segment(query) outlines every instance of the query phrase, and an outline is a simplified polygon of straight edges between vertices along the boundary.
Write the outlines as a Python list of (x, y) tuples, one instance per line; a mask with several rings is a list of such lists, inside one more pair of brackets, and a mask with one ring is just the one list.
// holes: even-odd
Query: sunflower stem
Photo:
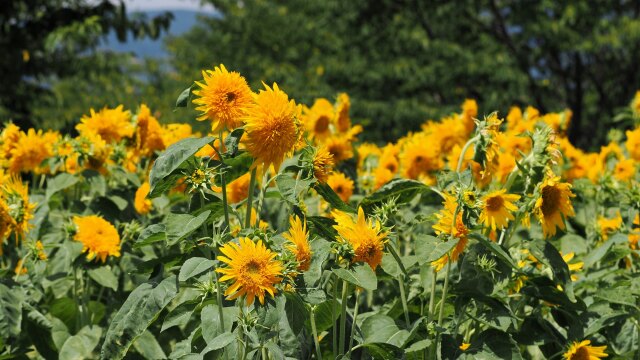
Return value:
[[(223, 206), (225, 226), (224, 232), (229, 231), (229, 226), (230, 220), (229, 222), (228, 204), (226, 187), (226, 183), (225, 174), (223, 170), (220, 174), (221, 180), (221, 186)], [(223, 159), (221, 154), (222, 152), (223, 134), (222, 129), (219, 134), (220, 144), (220, 150), (218, 153), (218, 155), (222, 164), (223, 168), (225, 167)], [(215, 144), (212, 144), (212, 146), (215, 150)]]
[(467, 142), (462, 149), (462, 150), (459, 157), (456, 169), (456, 173), (458, 173), (459, 174), (464, 160), (464, 156), (471, 145), (477, 141), (478, 137), (479, 136), (477, 136), (467, 141)]
[(223, 308), (223, 302), (220, 282), (216, 271), (213, 271), (216, 285), (216, 293), (219, 317), (219, 329), (220, 333), (224, 333), (225, 331), (224, 317)]
[(408, 307), (406, 294), (405, 292), (405, 288), (404, 275), (400, 274), (402, 275), (399, 275), (398, 280), (400, 291), (401, 298), (403, 309), (405, 319), (407, 327), (409, 328), (410, 326), (410, 320)]
[(322, 360), (321, 350), (320, 348), (317, 330), (316, 325), (314, 309), (315, 309), (315, 306), (311, 308), (310, 313), (310, 319), (312, 330), (312, 334), (314, 341), (315, 348), (316, 354), (317, 359)]
[(268, 360), (268, 357), (266, 348), (265, 348), (263, 344), (261, 347), (261, 359), (264, 360)]
[(338, 294), (338, 279), (336, 275), (333, 284), (333, 295), (334, 303), (332, 307), (332, 319), (334, 328), (332, 334), (333, 332), (332, 346), (333, 344), (333, 353), (334, 357), (338, 357), (338, 336), (336, 327), (337, 313), (336, 306)]
[(247, 208), (245, 220), (245, 228), (247, 228), (251, 227), (251, 214), (253, 198), (253, 192), (255, 187), (256, 179), (256, 173), (257, 169), (258, 168), (254, 167), (251, 172), (250, 182), (248, 191)]
[(356, 289), (355, 294), (355, 299), (354, 312), (351, 331), (349, 342), (347, 356), (346, 356), (349, 360), (351, 355), (351, 354), (353, 346), (353, 342), (355, 333), (357, 314), (358, 316), (359, 304), (359, 298), (360, 290)]
[(340, 327), (339, 351), (339, 354), (343, 354), (346, 336), (346, 312), (347, 306), (348, 288), (349, 282), (343, 281), (342, 293), (341, 304)]
[(438, 322), (438, 326), (441, 326), (442, 324), (444, 313), (444, 307), (446, 300), (447, 293), (449, 281), (449, 277), (451, 268), (451, 259), (450, 257), (448, 263), (447, 261), (447, 266), (445, 274), (444, 284), (440, 307), (439, 311)]

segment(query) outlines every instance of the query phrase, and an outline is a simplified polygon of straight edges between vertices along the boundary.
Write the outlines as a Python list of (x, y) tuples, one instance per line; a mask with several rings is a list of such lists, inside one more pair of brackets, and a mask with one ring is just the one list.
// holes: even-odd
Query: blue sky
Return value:
[(136, 11), (159, 10), (171, 9), (172, 10), (180, 9), (187, 10), (196, 10), (213, 11), (213, 7), (209, 5), (202, 7), (199, 0), (125, 0), (128, 11)]

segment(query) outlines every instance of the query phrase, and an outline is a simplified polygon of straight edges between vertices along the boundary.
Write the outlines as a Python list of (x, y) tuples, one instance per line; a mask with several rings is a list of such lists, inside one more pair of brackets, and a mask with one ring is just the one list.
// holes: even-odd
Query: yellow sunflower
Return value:
[(607, 218), (600, 215), (597, 220), (598, 229), (602, 239), (606, 241), (610, 235), (614, 234), (616, 231), (620, 229), (623, 223), (623, 220), (620, 213), (619, 211), (614, 218)]
[(274, 286), (282, 281), (282, 273), (284, 268), (280, 260), (276, 259), (277, 253), (273, 252), (265, 247), (260, 239), (256, 244), (250, 238), (239, 238), (239, 244), (229, 242), (221, 247), (220, 250), (224, 256), (217, 256), (218, 260), (228, 265), (226, 268), (219, 268), (214, 271), (224, 274), (219, 281), (235, 281), (224, 293), (230, 301), (241, 296), (246, 296), (246, 305), (252, 305), (256, 296), (262, 305), (264, 303), (265, 291), (273, 297), (278, 290)]
[(350, 108), (351, 103), (348, 94), (344, 93), (339, 93), (337, 100), (336, 121), (335, 119), (337, 130), (343, 133), (348, 131), (351, 127), (351, 122), (349, 114)]
[(627, 139), (625, 145), (628, 152), (631, 157), (632, 158), (637, 161), (640, 161), (640, 128), (637, 128), (633, 130), (627, 130), (626, 135)]
[(151, 111), (145, 104), (141, 104), (137, 117), (136, 136), (136, 145), (138, 150), (147, 156), (151, 155), (156, 151), (160, 151), (165, 149), (165, 144), (163, 140), (163, 130), (157, 119), (151, 115)]
[(247, 198), (248, 196), (250, 181), (250, 173), (247, 173), (230, 182), (227, 186), (227, 199), (229, 203), (237, 203)]
[(266, 172), (272, 163), (277, 171), (280, 165), (286, 156), (292, 153), (301, 136), (298, 120), (300, 110), (293, 100), (289, 100), (288, 95), (278, 88), (274, 82), (272, 89), (264, 83), (265, 90), (254, 96), (254, 103), (247, 109), (245, 118), (247, 137), (246, 147), (255, 159), (253, 167), (263, 164)]
[(120, 257), (120, 237), (116, 228), (110, 223), (99, 216), (95, 215), (89, 215), (87, 216), (74, 216), (73, 221), (77, 228), (77, 232), (74, 236), (74, 240), (81, 242), (83, 245), (83, 252), (87, 252), (87, 260), (99, 259), (104, 263), (106, 260), (107, 256), (111, 256)]
[(631, 179), (635, 176), (636, 171), (635, 162), (633, 159), (622, 159), (616, 163), (615, 167), (613, 171), (613, 174), (615, 178), (621, 181), (627, 181)]
[(494, 191), (482, 197), (482, 211), (480, 215), (479, 220), (484, 226), (489, 227), (493, 230), (506, 228), (510, 220), (514, 220), (512, 213), (517, 210), (517, 206), (513, 202), (518, 200), (521, 196), (513, 194), (506, 194), (506, 189)]
[(334, 116), (334, 107), (327, 99), (321, 98), (320, 99), (316, 99), (312, 107), (305, 109), (305, 115), (304, 117), (307, 130), (313, 139), (322, 139), (330, 135), (330, 125), (331, 121)]
[(323, 141), (323, 145), (326, 147), (328, 152), (333, 156), (334, 161), (336, 164), (348, 159), (352, 158), (354, 156), (351, 141), (348, 137), (339, 135), (335, 135), (327, 138)]
[(284, 238), (290, 241), (290, 244), (286, 244), (286, 248), (294, 254), (299, 264), (298, 266), (298, 270), (303, 272), (309, 269), (312, 255), (308, 239), (309, 235), (306, 227), (306, 223), (297, 217), (291, 216), (289, 220), (290, 226), (288, 232), (283, 234)]
[(398, 159), (399, 151), (398, 147), (392, 144), (388, 144), (382, 149), (382, 153), (378, 162), (378, 167), (387, 169), (393, 174), (397, 173), (400, 167)]
[(403, 176), (410, 179), (418, 179), (422, 175), (427, 175), (428, 173), (442, 168), (444, 164), (439, 154), (439, 150), (428, 143), (424, 137), (420, 136), (414, 136), (405, 146), (400, 156), (400, 160)]
[(564, 354), (564, 359), (569, 360), (598, 360), (609, 356), (605, 352), (607, 346), (590, 346), (591, 342), (589, 340), (585, 340), (580, 342), (574, 342)]
[(194, 135), (192, 129), (191, 125), (187, 124), (181, 124), (176, 123), (163, 126), (162, 131), (162, 139), (165, 146), (167, 147), (183, 139), (188, 138)]
[(20, 138), (21, 132), (20, 128), (11, 122), (6, 124), (4, 128), (0, 134), (0, 157), (4, 159), (10, 159), (12, 151), (15, 147)]
[(118, 142), (124, 138), (131, 137), (134, 133), (135, 129), (131, 121), (131, 112), (123, 110), (123, 104), (113, 109), (105, 107), (97, 113), (94, 109), (90, 109), (90, 116), (84, 115), (81, 119), (81, 123), (75, 127), (82, 136), (88, 133), (98, 134), (106, 143)]
[(13, 144), (13, 148), (10, 153), (10, 157), (8, 165), (9, 172), (13, 173), (26, 172), (32, 171), (38, 174), (47, 172), (48, 167), (42, 166), (42, 162), (53, 155), (53, 145), (58, 142), (60, 136), (58, 133), (50, 131), (44, 133), (40, 130), (29, 129), (26, 133), (20, 132), (17, 142)]
[(340, 172), (333, 172), (328, 178), (327, 183), (333, 190), (344, 202), (348, 202), (352, 194), (353, 194), (354, 182), (350, 179)]
[(545, 237), (555, 236), (557, 227), (564, 231), (565, 227), (564, 218), (575, 215), (573, 207), (571, 203), (571, 198), (576, 196), (571, 192), (571, 184), (560, 182), (560, 177), (548, 177), (542, 184), (540, 188), (540, 196), (536, 201), (534, 209), (534, 213), (542, 225), (543, 233)]
[(135, 194), (134, 203), (134, 207), (137, 212), (142, 215), (145, 215), (150, 212), (152, 205), (151, 199), (147, 199), (150, 190), (150, 186), (149, 182), (144, 182), (137, 190)]
[(242, 123), (242, 118), (244, 115), (244, 110), (250, 106), (252, 102), (252, 93), (245, 79), (237, 72), (229, 72), (222, 64), (212, 70), (207, 70), (202, 72), (203, 78), (203, 82), (195, 82), (201, 88), (192, 92), (198, 97), (192, 101), (197, 105), (196, 110), (201, 111), (202, 115), (196, 120), (212, 120), (212, 131), (216, 132), (226, 127), (229, 130), (239, 127)]
[(332, 173), (334, 164), (333, 155), (329, 152), (325, 146), (321, 145), (316, 149), (313, 159), (313, 168), (314, 176), (318, 181), (322, 183), (326, 183), (330, 174)]
[(333, 210), (332, 214), (337, 223), (334, 227), (338, 233), (337, 241), (348, 242), (354, 250), (355, 256), (351, 262), (366, 262), (374, 271), (382, 260), (387, 233), (381, 230), (381, 224), (376, 220), (366, 220), (363, 209), (359, 208), (356, 222), (355, 223), (351, 215), (337, 210)]
[(469, 133), (474, 130), (475, 124), (474, 119), (478, 116), (478, 106), (476, 100), (472, 99), (466, 99), (462, 105), (462, 112), (461, 117), (467, 133)]
[(28, 185), (22, 181), (18, 176), (11, 176), (1, 187), (0, 200), (4, 204), (3, 209), (0, 209), (0, 223), (0, 237), (4, 238), (13, 233), (17, 239), (21, 239), (27, 233), (31, 226), (29, 222), (33, 217), (36, 204), (30, 203)]
[(371, 143), (362, 143), (357, 146), (358, 160), (358, 167), (361, 169), (368, 157), (377, 157), (381, 156), (382, 152), (380, 148), (376, 145)]
[(457, 242), (451, 253), (451, 257), (447, 254), (432, 263), (432, 267), (434, 267), (436, 271), (440, 271), (450, 260), (457, 261), (460, 255), (464, 250), (468, 241), (469, 230), (464, 224), (462, 220), (463, 216), (463, 212), (461, 208), (459, 210), (454, 224), (454, 215), (458, 205), (456, 200), (451, 194), (445, 194), (444, 206), (442, 210), (435, 215), (439, 222), (432, 226), (432, 227), (437, 235), (444, 234), (448, 234), (459, 241)]

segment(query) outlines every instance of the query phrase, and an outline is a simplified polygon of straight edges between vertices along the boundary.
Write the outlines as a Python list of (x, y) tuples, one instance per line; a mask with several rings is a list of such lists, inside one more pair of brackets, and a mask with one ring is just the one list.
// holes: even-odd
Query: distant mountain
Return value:
[(164, 10), (144, 11), (148, 18), (152, 18), (167, 11), (173, 12), (174, 18), (167, 33), (163, 33), (158, 39), (154, 40), (147, 38), (139, 40), (135, 40), (130, 36), (127, 42), (122, 43), (117, 40), (115, 33), (110, 33), (99, 48), (119, 52), (128, 52), (133, 53), (139, 57), (163, 58), (167, 56), (163, 41), (166, 34), (175, 35), (179, 35), (184, 33), (191, 29), (196, 23), (199, 16), (219, 16), (219, 14), (211, 11), (173, 10)]

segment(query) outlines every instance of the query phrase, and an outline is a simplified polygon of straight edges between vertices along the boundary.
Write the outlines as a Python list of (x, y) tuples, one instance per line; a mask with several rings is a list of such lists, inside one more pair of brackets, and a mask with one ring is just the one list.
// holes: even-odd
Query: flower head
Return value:
[(478, 220), (487, 227), (489, 227), (493, 230), (505, 228), (510, 220), (514, 220), (512, 212), (517, 210), (517, 208), (513, 202), (518, 200), (521, 196), (512, 194), (506, 194), (506, 189), (494, 191), (482, 197), (482, 211)]
[(352, 194), (353, 194), (354, 182), (350, 179), (340, 172), (335, 172), (328, 177), (327, 183), (332, 189), (340, 198), (343, 202), (348, 202)]
[(334, 161), (333, 160), (333, 155), (328, 151), (326, 147), (321, 145), (317, 148), (313, 158), (313, 170), (314, 176), (318, 181), (322, 183), (326, 183), (330, 174), (333, 170)]
[(451, 252), (451, 255), (447, 254), (432, 263), (432, 265), (438, 272), (450, 261), (457, 261), (460, 255), (464, 250), (468, 241), (467, 237), (470, 231), (463, 223), (463, 213), (462, 209), (458, 209), (458, 204), (455, 197), (449, 194), (445, 194), (445, 199), (443, 203), (444, 207), (440, 212), (436, 214), (438, 221), (433, 227), (434, 230), (437, 235), (447, 234), (459, 241)]
[(574, 342), (564, 354), (564, 359), (569, 360), (598, 360), (604, 358), (608, 356), (605, 352), (607, 346), (590, 346), (591, 342), (589, 340), (585, 340), (580, 342)]
[(11, 176), (5, 183), (0, 186), (0, 240), (8, 237), (11, 233), (15, 234), (17, 239), (21, 239), (27, 232), (31, 226), (29, 222), (33, 217), (36, 204), (30, 203), (28, 187), (18, 176)]
[(560, 177), (549, 177), (544, 181), (540, 187), (540, 195), (535, 204), (534, 212), (542, 226), (543, 232), (545, 237), (555, 236), (557, 227), (563, 230), (565, 229), (564, 217), (575, 215), (573, 207), (571, 203), (571, 198), (576, 196), (572, 193), (570, 184), (560, 182)]
[(220, 281), (235, 281), (224, 293), (230, 300), (235, 299), (241, 296), (246, 296), (246, 305), (252, 305), (256, 296), (259, 299), (260, 303), (264, 303), (265, 292), (270, 294), (273, 297), (278, 290), (274, 286), (282, 281), (282, 273), (284, 268), (280, 260), (276, 260), (277, 254), (266, 248), (260, 239), (257, 243), (248, 238), (240, 238), (239, 243), (229, 242), (221, 247), (220, 250), (224, 256), (218, 256), (217, 259), (228, 266), (224, 268), (219, 268), (214, 270), (224, 275), (220, 278)]
[(283, 234), (283, 237), (291, 242), (285, 247), (294, 254), (299, 264), (297, 269), (300, 271), (305, 271), (309, 270), (311, 259), (311, 251), (308, 239), (309, 235), (307, 231), (306, 224), (298, 217), (291, 216), (289, 220), (290, 224), (289, 232)]
[(382, 260), (387, 233), (381, 230), (381, 224), (376, 220), (366, 220), (363, 209), (359, 208), (356, 222), (355, 223), (351, 215), (335, 209), (332, 214), (338, 224), (334, 226), (338, 233), (337, 241), (348, 242), (354, 250), (355, 256), (351, 262), (366, 262), (374, 271)]
[(316, 99), (312, 107), (305, 110), (305, 121), (306, 127), (311, 137), (315, 139), (322, 139), (330, 135), (330, 127), (331, 121), (334, 115), (333, 105), (327, 100), (322, 98), (320, 99)]
[(252, 103), (252, 93), (244, 77), (236, 72), (229, 72), (222, 64), (213, 70), (207, 70), (202, 72), (204, 83), (200, 82), (195, 83), (201, 88), (192, 92), (199, 98), (194, 99), (193, 103), (197, 105), (196, 109), (202, 113), (198, 120), (212, 120), (212, 131), (216, 132), (226, 127), (229, 130), (239, 127), (242, 123), (242, 119), (244, 112)]
[(272, 89), (264, 83), (265, 90), (254, 96), (254, 103), (247, 109), (245, 118), (247, 135), (247, 149), (255, 159), (253, 166), (264, 165), (265, 172), (272, 163), (277, 170), (287, 155), (292, 153), (301, 136), (298, 120), (300, 110), (293, 100), (289, 100), (288, 95), (278, 88), (274, 82)]
[(87, 260), (99, 259), (104, 263), (106, 260), (107, 256), (111, 256), (120, 257), (120, 237), (116, 228), (110, 223), (101, 217), (96, 215), (91, 215), (87, 216), (77, 216), (73, 217), (73, 222), (77, 227), (77, 231), (73, 239), (83, 244), (83, 252), (87, 252)]
[(82, 116), (81, 123), (75, 127), (81, 135), (91, 133), (99, 135), (106, 143), (117, 142), (126, 137), (131, 137), (134, 133), (134, 127), (131, 121), (131, 112), (123, 110), (123, 104), (117, 107), (112, 109), (106, 107), (97, 112), (93, 109), (90, 109), (90, 116)]
[(151, 200), (147, 199), (150, 190), (150, 186), (149, 182), (144, 182), (137, 190), (135, 194), (134, 203), (134, 207), (137, 212), (142, 215), (148, 214), (151, 209), (152, 205)]

